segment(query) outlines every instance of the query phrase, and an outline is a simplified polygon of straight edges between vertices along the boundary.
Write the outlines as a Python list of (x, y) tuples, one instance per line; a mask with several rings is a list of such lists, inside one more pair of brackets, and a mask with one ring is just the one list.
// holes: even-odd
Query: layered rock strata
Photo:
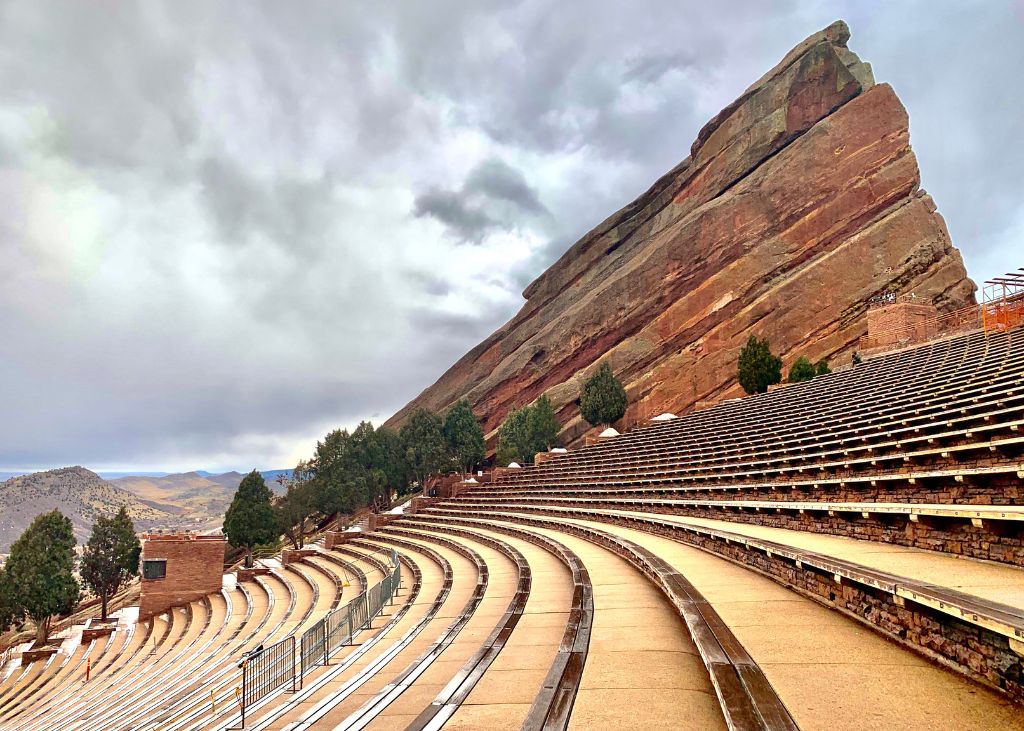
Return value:
[(575, 404), (581, 384), (605, 358), (626, 386), (630, 401), (625, 427), (665, 411), (677, 413), (741, 393), (735, 379), (738, 352), (750, 334), (767, 337), (788, 365), (799, 354), (842, 361), (865, 333), (867, 303), (881, 292), (913, 293), (946, 312), (973, 302), (975, 289), (931, 197), (921, 189), (918, 166), (909, 142), (907, 112), (889, 85), (874, 83), (871, 68), (847, 48), (849, 29), (841, 20), (807, 39), (700, 130), (689, 156), (636, 200), (589, 232), (525, 290), (526, 303), (515, 317), (472, 350), (387, 423), (397, 426), (417, 406), (440, 412), (461, 397), (468, 397), (487, 432), (495, 431), (509, 411), (548, 393), (560, 416), (566, 443), (577, 441), (586, 429)]

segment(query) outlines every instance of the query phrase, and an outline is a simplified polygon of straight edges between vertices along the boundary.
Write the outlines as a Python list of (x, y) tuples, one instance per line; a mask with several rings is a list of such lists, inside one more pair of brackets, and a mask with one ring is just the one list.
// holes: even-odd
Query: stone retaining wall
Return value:
[(674, 508), (652, 507), (644, 507), (645, 512), (689, 516), (827, 534), (933, 550), (1024, 567), (1024, 527), (1018, 521), (983, 520), (981, 526), (974, 525), (970, 520), (932, 516), (917, 516), (914, 522), (908, 515), (873, 513), (866, 518), (858, 513), (837, 513), (833, 516), (820, 512), (795, 514), (762, 509), (759, 513), (749, 509), (743, 511), (696, 507)]

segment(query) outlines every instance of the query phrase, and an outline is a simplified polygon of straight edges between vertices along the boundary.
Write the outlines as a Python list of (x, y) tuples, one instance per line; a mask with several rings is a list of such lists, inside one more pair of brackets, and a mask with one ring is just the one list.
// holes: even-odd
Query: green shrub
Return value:
[(806, 356), (799, 356), (790, 368), (789, 374), (787, 379), (789, 383), (795, 383), (812, 380), (817, 374), (816, 368)]
[(782, 379), (782, 359), (771, 352), (769, 341), (765, 339), (759, 339), (755, 336), (751, 335), (740, 354), (738, 368), (738, 379), (740, 384), (748, 394), (753, 394), (766, 392), (769, 386), (780, 383)]
[(607, 362), (603, 362), (592, 376), (584, 384), (580, 399), (580, 411), (584, 419), (593, 426), (613, 423), (622, 418), (628, 405), (627, 394), (621, 382), (616, 378)]

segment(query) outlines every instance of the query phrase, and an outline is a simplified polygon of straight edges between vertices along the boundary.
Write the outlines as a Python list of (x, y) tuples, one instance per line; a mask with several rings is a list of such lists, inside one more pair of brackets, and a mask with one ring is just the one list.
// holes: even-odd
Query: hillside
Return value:
[(181, 526), (180, 517), (156, 505), (146, 503), (127, 490), (104, 480), (90, 470), (77, 466), (40, 472), (8, 479), (0, 484), (0, 552), (7, 552), (11, 544), (38, 514), (57, 509), (72, 520), (76, 537), (80, 543), (86, 541), (92, 524), (99, 516), (113, 514), (124, 504), (138, 529)]
[(583, 380), (605, 359), (625, 384), (630, 398), (625, 427), (665, 411), (678, 413), (740, 394), (735, 378), (739, 350), (751, 334), (767, 337), (789, 365), (799, 355), (848, 361), (865, 329), (867, 304), (880, 293), (912, 293), (946, 311), (974, 302), (974, 289), (933, 200), (920, 186), (920, 173), (910, 144), (908, 114), (889, 84), (876, 84), (870, 67), (848, 49), (849, 29), (841, 20), (798, 44), (786, 57), (701, 129), (686, 158), (646, 192), (588, 233), (524, 291), (525, 303), (518, 314), (472, 350), (386, 424), (398, 427), (417, 406), (439, 412), (466, 396), (492, 437), (508, 412), (546, 393), (558, 411), (566, 443), (576, 442), (586, 429), (575, 404)]
[[(172, 514), (199, 526), (211, 528), (219, 526), (239, 484), (245, 475), (235, 471), (218, 474), (200, 471), (159, 476), (127, 476), (108, 480), (114, 485), (131, 493), (145, 504)], [(281, 486), (275, 481), (278, 474), (290, 474), (290, 470), (263, 471), (267, 484), (274, 492), (281, 492)]]
[(211, 518), (223, 515), (241, 478), (237, 473), (226, 473), (237, 477), (220, 482), (194, 472), (156, 477), (129, 476), (109, 480), (112, 484), (133, 494), (142, 502), (175, 515)]

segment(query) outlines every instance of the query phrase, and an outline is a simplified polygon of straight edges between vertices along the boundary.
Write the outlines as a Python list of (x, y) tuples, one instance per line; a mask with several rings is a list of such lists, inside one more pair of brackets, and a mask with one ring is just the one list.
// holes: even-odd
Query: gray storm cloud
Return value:
[(684, 158), (700, 126), (805, 36), (842, 16), (853, 28), (852, 46), (905, 101), (923, 177), (976, 279), (1021, 265), (1022, 119), (1022, 12), (1019, 3), (822, 3), (506, 2), (305, 3), (302, 12), (276, 2), (81, 3), (13, 0), (0, 8), (0, 470), (72, 465), (158, 469), (280, 467), (307, 453), (324, 430), (392, 413), (521, 306), (521, 289), (580, 236)]

